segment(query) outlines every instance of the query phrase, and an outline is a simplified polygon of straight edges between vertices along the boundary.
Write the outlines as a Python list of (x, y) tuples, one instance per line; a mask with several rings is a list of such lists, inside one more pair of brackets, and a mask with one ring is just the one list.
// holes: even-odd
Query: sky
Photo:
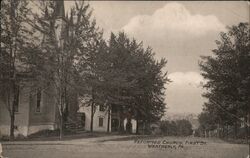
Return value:
[[(166, 94), (167, 112), (172, 113), (201, 113), (203, 103), (207, 101), (201, 96), (204, 91), (201, 85), (204, 81), (203, 77), (200, 74), (198, 63), (201, 56), (207, 56), (212, 54), (212, 50), (216, 48), (215, 40), (219, 40), (219, 33), (227, 31), (227, 26), (237, 25), (240, 22), (249, 22), (249, 3), (245, 1), (190, 1), (128, 1), (90, 1), (89, 3), (93, 11), (93, 15), (96, 19), (98, 26), (104, 30), (104, 37), (108, 39), (111, 31), (115, 33), (123, 31), (129, 36), (143, 42), (145, 46), (149, 46), (153, 48), (156, 59), (165, 58), (169, 61), (164, 71), (168, 71), (168, 76), (172, 82), (166, 85)], [(73, 5), (73, 1), (65, 1), (65, 7), (67, 11)]]

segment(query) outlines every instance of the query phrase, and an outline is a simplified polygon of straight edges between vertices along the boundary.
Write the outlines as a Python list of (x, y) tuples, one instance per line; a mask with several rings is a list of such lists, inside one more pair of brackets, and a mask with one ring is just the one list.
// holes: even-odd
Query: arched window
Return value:
[(99, 127), (103, 127), (103, 118), (101, 117), (99, 117)]
[(37, 90), (36, 99), (36, 112), (41, 112), (41, 98), (42, 100), (41, 96), (42, 98), (42, 93), (40, 89)]

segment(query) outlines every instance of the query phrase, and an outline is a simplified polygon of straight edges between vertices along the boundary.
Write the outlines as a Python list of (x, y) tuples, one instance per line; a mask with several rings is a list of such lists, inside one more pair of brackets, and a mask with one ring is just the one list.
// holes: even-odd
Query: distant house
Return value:
[[(102, 105), (100, 106), (101, 105), (97, 106), (94, 113), (93, 122), (93, 131), (100, 132), (108, 132), (106, 131), (114, 132), (118, 132), (121, 125), (122, 126), (123, 126), (124, 131), (126, 131), (128, 126), (127, 125), (127, 119), (126, 117), (122, 123), (120, 116), (121, 115), (118, 110), (114, 104), (111, 108), (110, 113), (109, 115), (107, 108), (106, 110)], [(86, 131), (90, 131), (91, 129), (91, 107), (86, 105), (81, 107), (80, 108), (78, 112), (82, 114), (84, 117), (84, 127)], [(131, 120), (131, 133), (136, 133), (136, 120), (132, 119)]]
[[(19, 92), (18, 101), (19, 102), (18, 107), (15, 107), (15, 135), (22, 134), (20, 135), (26, 136), (39, 131), (48, 129), (53, 130), (58, 128), (59, 123), (58, 119), (59, 113), (58, 107), (56, 105), (55, 94), (55, 90), (51, 86), (46, 89), (42, 90), (34, 89), (28, 86), (27, 82), (24, 87), (18, 87)], [(0, 131), (1, 135), (10, 135), (10, 117), (9, 112), (7, 108), (7, 100), (6, 95), (0, 95)], [(56, 21), (56, 25), (61, 25), (61, 27), (56, 27), (55, 33), (60, 40), (60, 36), (62, 36), (63, 29), (65, 29), (64, 24), (65, 26), (64, 15), (64, 5), (63, 1), (56, 1), (56, 8), (55, 13)], [(72, 120), (76, 119), (76, 115), (78, 107), (77, 95), (72, 93), (68, 101), (70, 103), (67, 107), (68, 118), (71, 118)], [(4, 92), (1, 88), (1, 93), (5, 93)]]

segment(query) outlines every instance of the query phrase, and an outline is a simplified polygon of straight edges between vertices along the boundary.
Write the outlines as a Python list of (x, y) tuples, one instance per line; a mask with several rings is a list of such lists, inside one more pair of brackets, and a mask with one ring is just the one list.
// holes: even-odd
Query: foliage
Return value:
[(26, 52), (34, 47), (36, 39), (33, 35), (35, 30), (30, 29), (30, 25), (26, 22), (31, 18), (32, 14), (28, 6), (28, 2), (24, 0), (9, 0), (7, 1), (1, 1), (1, 43), (0, 66), (0, 90), (1, 99), (3, 98), (10, 115), (10, 136), (12, 140), (14, 137), (14, 128), (15, 112), (17, 109), (19, 102), (19, 93), (25, 85), (26, 81), (30, 79), (29, 70), (29, 64), (25, 63), (23, 60), (27, 54)]
[[(213, 122), (218, 124), (225, 125), (231, 125), (237, 124), (237, 121), (242, 121), (241, 118), (245, 118), (245, 123), (246, 125), (247, 116), (250, 118), (249, 110), (250, 98), (250, 37), (249, 33), (250, 31), (248, 23), (241, 23), (237, 26), (228, 27), (228, 33), (220, 33), (220, 40), (216, 42), (218, 48), (213, 50), (213, 56), (205, 56), (201, 57), (202, 61), (200, 62), (201, 74), (207, 81), (204, 87), (207, 91), (204, 95), (204, 97), (208, 98), (208, 102), (204, 104), (204, 109), (205, 113), (201, 115), (201, 121), (204, 115), (214, 116), (212, 117), (214, 118)], [(208, 122), (212, 120), (210, 119), (205, 122), (205, 126), (207, 121)], [(200, 122), (204, 123), (204, 121)]]
[[(94, 19), (92, 19), (92, 12), (89, 5), (84, 2), (79, 2), (75, 1), (75, 6), (71, 8), (70, 14), (65, 15), (58, 17), (57, 12), (58, 6), (64, 3), (61, 1), (40, 1), (34, 2), (39, 9), (38, 13), (34, 13), (27, 14), (31, 11), (27, 8), (28, 2), (24, 1), (12, 1), (1, 3), (2, 8), (1, 13), (10, 16), (3, 16), (3, 24), (1, 21), (1, 50), (4, 50), (1, 54), (1, 85), (7, 85), (7, 87), (12, 87), (14, 92), (16, 85), (21, 84), (20, 80), (28, 77), (29, 85), (32, 89), (50, 93), (55, 98), (59, 113), (62, 130), (64, 118), (67, 114), (67, 109), (69, 105), (69, 99), (76, 94), (84, 100), (86, 97), (90, 98), (88, 104), (95, 110), (95, 106), (104, 104), (108, 110), (113, 106), (118, 106), (121, 114), (122, 120), (126, 117), (152, 121), (160, 119), (164, 112), (165, 108), (164, 96), (165, 88), (165, 84), (169, 81), (163, 71), (167, 61), (164, 59), (157, 61), (151, 48), (144, 49), (142, 42), (138, 43), (135, 39), (129, 39), (125, 33), (119, 33), (117, 36), (112, 33), (108, 45), (103, 38), (101, 30), (97, 27)], [(16, 17), (11, 17), (14, 12)], [(12, 86), (5, 83), (12, 83)], [(22, 78), (17, 77), (21, 74)]]
[(104, 77), (103, 77), (105, 84), (108, 88), (105, 94), (108, 99), (108, 102), (116, 106), (119, 106), (121, 111), (124, 113), (128, 112), (133, 114), (131, 116), (137, 119), (148, 120), (154, 121), (152, 120), (159, 119), (163, 114), (165, 109), (164, 96), (165, 85), (168, 81), (166, 74), (162, 72), (162, 68), (167, 64), (165, 59), (158, 61), (154, 59), (154, 54), (151, 48), (144, 49), (142, 43), (139, 43), (135, 40), (130, 40), (124, 32), (120, 32), (117, 36), (111, 33), (111, 37), (109, 43), (107, 66), (106, 72)]
[(166, 121), (161, 121), (160, 124), (160, 128), (163, 134), (169, 136), (188, 136), (192, 134), (192, 127), (191, 123), (187, 120), (180, 120), (172, 121), (164, 120)]
[(206, 112), (202, 112), (198, 117), (199, 123), (200, 123), (200, 127), (198, 128), (201, 128), (203, 130), (214, 130), (216, 128), (216, 124), (213, 122), (216, 122), (215, 117), (210, 113)]

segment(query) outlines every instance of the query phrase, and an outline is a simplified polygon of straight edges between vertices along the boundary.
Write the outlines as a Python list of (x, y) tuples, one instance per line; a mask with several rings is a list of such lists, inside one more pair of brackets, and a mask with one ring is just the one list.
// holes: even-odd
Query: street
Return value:
[[(144, 143), (146, 139), (140, 140), (137, 142), (133, 139), (123, 140), (118, 137), (116, 138), (111, 137), (106, 139), (101, 138), (81, 139), (74, 140), (60, 141), (44, 141), (6, 142), (2, 143), (3, 145), (3, 156), (10, 158), (105, 158), (109, 157), (118, 158), (149, 158), (154, 157), (161, 158), (165, 157), (172, 158), (238, 158), (246, 158), (248, 154), (248, 146), (239, 144), (231, 144), (215, 139), (206, 139), (187, 137), (162, 137), (153, 139), (149, 142)], [(174, 142), (183, 142), (183, 148), (172, 148), (170, 145), (166, 146), (166, 141), (167, 143)], [(157, 141), (161, 142), (160, 145), (149, 148), (149, 144), (155, 141), (156, 143)], [(193, 142), (206, 142), (206, 144), (198, 144)]]

